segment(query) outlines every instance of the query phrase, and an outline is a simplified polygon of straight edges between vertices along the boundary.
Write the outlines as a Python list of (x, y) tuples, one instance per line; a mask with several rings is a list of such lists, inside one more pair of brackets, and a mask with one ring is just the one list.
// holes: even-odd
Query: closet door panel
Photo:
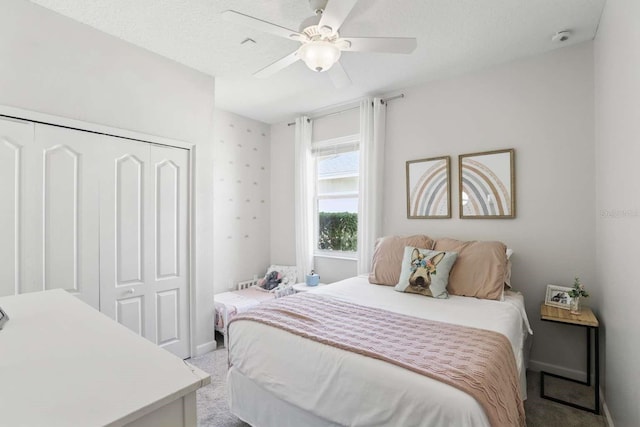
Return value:
[(64, 289), (76, 295), (94, 307), (99, 308), (99, 174), (98, 170), (101, 135), (45, 125), (37, 124), (35, 130), (35, 148), (40, 153), (41, 163), (39, 171), (34, 171), (34, 176), (41, 177), (40, 199), (36, 214), (40, 232), (32, 235), (30, 246), (39, 248), (43, 267), (41, 283), (41, 290)]
[(44, 150), (43, 212), (44, 278), (44, 290), (60, 288), (75, 292), (80, 292), (78, 275), (81, 269), (79, 256), (80, 220), (80, 170), (80, 155), (65, 145), (56, 145)]
[(183, 358), (189, 356), (189, 326), (187, 248), (188, 234), (188, 177), (189, 169), (188, 152), (184, 150), (110, 138), (103, 146), (101, 172), (100, 212), (101, 282), (101, 311), (142, 336)]
[(155, 200), (156, 204), (154, 208), (156, 221), (156, 279), (174, 278), (179, 276), (179, 258), (180, 247), (179, 243), (180, 197), (180, 167), (172, 161), (165, 159), (155, 165)]
[(145, 223), (143, 219), (144, 191), (144, 161), (132, 154), (127, 154), (115, 160), (115, 213), (116, 263), (116, 286), (120, 286), (143, 282), (143, 247), (144, 227)]
[(179, 318), (180, 310), (179, 306), (180, 302), (180, 293), (178, 289), (172, 289), (172, 290), (156, 293), (157, 321), (157, 328), (158, 332), (157, 341), (160, 346), (175, 342), (180, 339), (180, 333), (179, 328), (181, 322)]
[(138, 297), (122, 298), (116, 301), (116, 313), (115, 320), (117, 321), (139, 335), (144, 336), (144, 305), (145, 305), (143, 296), (136, 296)]
[(148, 280), (153, 277), (152, 262), (153, 253), (147, 242), (148, 228), (152, 227), (152, 212), (148, 210), (146, 199), (151, 198), (148, 174), (150, 150), (150, 144), (132, 141), (126, 141), (112, 137), (106, 137), (102, 149), (100, 206), (100, 243), (101, 253), (100, 273), (101, 311), (138, 334), (155, 342), (155, 329), (153, 325), (155, 314), (151, 289), (148, 284)]
[(188, 324), (189, 320), (188, 231), (188, 198), (189, 156), (186, 150), (157, 146), (151, 148), (151, 156), (153, 191), (149, 206), (153, 213), (154, 226), (151, 238), (152, 246), (155, 250), (154, 264), (152, 280), (156, 313), (155, 325), (158, 345), (182, 357), (189, 357), (189, 333)]
[(17, 120), (0, 118), (0, 260), (0, 296), (6, 296), (20, 293), (22, 285), (21, 281), (22, 245), (24, 221), (22, 217), (23, 211), (22, 203), (24, 187), (24, 154), (25, 146), (33, 143), (34, 128), (32, 123)]

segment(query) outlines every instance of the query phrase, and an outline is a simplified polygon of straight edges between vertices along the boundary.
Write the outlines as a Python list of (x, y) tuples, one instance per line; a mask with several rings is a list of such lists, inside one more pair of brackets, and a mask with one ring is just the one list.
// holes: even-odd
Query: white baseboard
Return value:
[[(575, 370), (547, 363), (534, 360), (530, 360), (528, 366), (529, 370), (538, 372), (540, 371), (544, 371), (571, 378), (582, 381), (584, 381), (586, 375), (586, 371)], [(602, 416), (604, 417), (608, 427), (614, 427), (613, 421), (603, 393), (602, 388), (599, 389)], [(595, 380), (594, 376), (592, 373), (592, 384)]]
[(217, 343), (214, 339), (213, 341), (207, 342), (196, 347), (196, 354), (193, 356), (199, 356), (210, 352), (215, 350), (217, 347)]
[(602, 411), (608, 427), (614, 427), (614, 424), (612, 419), (611, 414), (605, 400), (604, 401), (604, 396), (602, 392), (601, 393)]
[[(576, 370), (563, 367), (556, 365), (538, 361), (534, 360), (530, 360), (528, 365), (528, 369), (537, 372), (544, 371), (581, 381), (585, 381), (586, 376), (586, 372), (581, 370)], [(592, 375), (592, 383), (595, 379), (593, 373)]]

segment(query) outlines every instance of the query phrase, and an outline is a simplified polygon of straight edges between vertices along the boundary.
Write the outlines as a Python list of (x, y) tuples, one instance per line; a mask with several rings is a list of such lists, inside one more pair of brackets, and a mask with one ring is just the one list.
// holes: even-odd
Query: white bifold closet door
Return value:
[(0, 295), (5, 295), (62, 288), (68, 291), (94, 307), (99, 307), (99, 175), (95, 167), (98, 157), (99, 137), (93, 134), (9, 119), (0, 119), (0, 196), (3, 204), (0, 210), (0, 255), (3, 261), (0, 265)]
[(100, 310), (123, 325), (183, 358), (189, 357), (188, 300), (188, 253), (187, 242), (188, 170), (189, 166), (188, 151), (149, 144), (116, 141), (108, 144), (101, 166), (100, 277)]
[(189, 356), (188, 186), (189, 182), (189, 159), (187, 150), (19, 120), (0, 118), (0, 271), (0, 296), (59, 288), (64, 289), (141, 335), (183, 358)]
[(14, 295), (25, 291), (22, 271), (24, 263), (23, 234), (24, 234), (23, 203), (24, 175), (24, 153), (26, 145), (32, 142), (34, 137), (34, 123), (7, 119), (0, 119), (0, 261), (0, 296)]
[[(42, 289), (65, 289), (94, 307), (99, 304), (99, 231), (100, 177), (96, 166), (100, 160), (99, 151), (103, 138), (99, 135), (36, 123), (34, 144), (28, 146), (25, 158), (25, 213), (33, 216), (26, 218), (29, 224), (35, 220), (37, 226), (25, 228), (26, 255), (30, 268), (23, 269), (28, 287), (41, 277)], [(41, 254), (41, 262), (32, 262), (29, 257)]]

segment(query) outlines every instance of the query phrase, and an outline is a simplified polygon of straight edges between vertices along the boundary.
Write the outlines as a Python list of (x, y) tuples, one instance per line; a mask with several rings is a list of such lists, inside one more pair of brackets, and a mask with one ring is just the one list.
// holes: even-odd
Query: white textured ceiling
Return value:
[[(251, 74), (298, 48), (297, 42), (245, 28), (221, 19), (220, 12), (230, 9), (296, 30), (303, 19), (312, 15), (306, 0), (31, 0), (36, 3), (134, 44), (216, 77), (216, 107), (268, 123), (291, 119), (294, 115), (353, 100), (364, 95), (386, 93), (432, 79), (455, 75), (494, 64), (545, 52), (561, 46), (550, 41), (556, 31), (570, 29), (574, 35), (562, 47), (594, 38), (605, 0), (360, 0), (340, 30), (342, 36), (379, 37), (416, 37), (419, 45), (412, 55), (344, 52), (340, 60), (354, 83), (346, 89), (335, 89), (325, 74), (311, 72), (301, 61), (267, 79), (255, 79)], [(258, 43), (239, 44), (248, 36)]]

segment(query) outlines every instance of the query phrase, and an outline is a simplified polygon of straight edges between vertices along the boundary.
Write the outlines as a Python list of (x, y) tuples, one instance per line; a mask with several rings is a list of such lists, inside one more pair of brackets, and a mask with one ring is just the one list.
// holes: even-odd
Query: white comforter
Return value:
[[(248, 321), (237, 321), (230, 324), (230, 361), (232, 365), (229, 378), (232, 395), (237, 396), (241, 386), (236, 377), (241, 376), (275, 397), (332, 424), (356, 426), (453, 426), (488, 427), (489, 423), (483, 409), (475, 399), (458, 389), (391, 364), (315, 342), (266, 325)], [(519, 371), (523, 371), (523, 344), (527, 333), (531, 333), (521, 294), (507, 293), (503, 302), (453, 296), (446, 300), (429, 298), (420, 295), (395, 292), (393, 287), (370, 285), (365, 277), (357, 277), (319, 288), (313, 291), (355, 303), (429, 319), (497, 331), (507, 337), (511, 343)], [(236, 399), (232, 406), (244, 404)], [(248, 397), (247, 402), (257, 403)]]

